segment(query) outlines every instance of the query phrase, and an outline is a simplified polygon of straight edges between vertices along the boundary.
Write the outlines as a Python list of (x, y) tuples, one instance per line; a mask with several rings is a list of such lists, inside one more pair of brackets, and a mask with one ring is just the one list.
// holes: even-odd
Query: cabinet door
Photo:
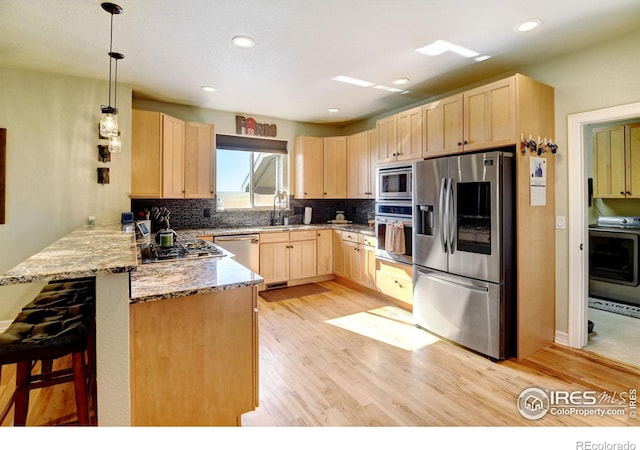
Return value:
[(626, 198), (640, 198), (640, 123), (636, 123), (625, 126), (626, 158)]
[(368, 155), (369, 162), (368, 185), (367, 189), (369, 193), (367, 198), (374, 199), (376, 195), (376, 184), (377, 180), (376, 171), (376, 164), (378, 156), (377, 131), (376, 128), (368, 131), (369, 151), (369, 157)]
[(320, 199), (324, 198), (324, 184), (323, 180), (324, 174), (324, 161), (323, 138), (318, 137), (298, 136), (294, 142), (294, 158), (295, 190), (294, 194), (296, 199)]
[(184, 198), (185, 194), (184, 189), (184, 171), (185, 149), (185, 122), (181, 120), (162, 114), (162, 132), (163, 158), (162, 162), (163, 184), (163, 198)]
[(323, 143), (324, 152), (323, 181), (324, 188), (323, 193), (323, 198), (347, 198), (347, 162), (346, 137), (341, 137), (334, 137), (324, 138)]
[(370, 198), (371, 193), (370, 184), (370, 160), (369, 133), (365, 131), (347, 137), (347, 198)]
[(625, 131), (624, 126), (617, 126), (594, 129), (592, 133), (593, 157), (593, 197), (598, 198), (624, 198), (626, 189), (625, 180), (626, 176), (625, 159)]
[(423, 125), (422, 114), (422, 107), (416, 107), (402, 112), (397, 115), (397, 132), (398, 136), (397, 155), (397, 160), (416, 160), (422, 158), (423, 144), (423, 134), (422, 129)]
[(359, 283), (370, 288), (375, 289), (376, 287), (376, 266), (375, 247), (369, 246), (361, 245), (359, 249), (360, 257), (360, 266)]
[(187, 122), (185, 133), (185, 198), (212, 198), (215, 190), (215, 135), (213, 125), (190, 122)]
[(423, 157), (427, 158), (459, 152), (462, 150), (463, 142), (463, 97), (461, 93), (423, 106), (423, 129), (425, 143), (423, 150)]
[(359, 243), (350, 241), (343, 240), (344, 252), (344, 277), (354, 281), (358, 282), (360, 272), (361, 262), (360, 258)]
[(394, 161), (397, 155), (397, 133), (396, 129), (397, 117), (394, 115), (389, 117), (381, 119), (376, 122), (378, 150), (378, 163)]
[(299, 241), (289, 242), (289, 279), (292, 280), (314, 277), (316, 276), (316, 261), (317, 257), (316, 248), (316, 240)]
[(515, 77), (511, 77), (463, 93), (464, 105), (463, 109), (464, 115), (463, 123), (464, 127), (464, 150), (468, 151), (514, 144), (516, 140), (515, 121), (516, 102), (515, 95)]
[(316, 240), (317, 262), (317, 275), (327, 275), (333, 273), (333, 230), (328, 229), (326, 230), (318, 230)]
[(342, 232), (338, 230), (332, 230), (333, 238), (333, 273), (340, 276), (345, 276), (345, 261), (344, 252), (345, 254), (344, 246), (342, 238)]
[(260, 244), (260, 274), (264, 279), (265, 284), (281, 282), (285, 282), (289, 280), (289, 242), (275, 242), (273, 243)]
[(162, 125), (161, 114), (156, 112), (137, 110), (133, 109), (132, 114), (131, 137), (131, 197), (146, 198), (162, 198)]

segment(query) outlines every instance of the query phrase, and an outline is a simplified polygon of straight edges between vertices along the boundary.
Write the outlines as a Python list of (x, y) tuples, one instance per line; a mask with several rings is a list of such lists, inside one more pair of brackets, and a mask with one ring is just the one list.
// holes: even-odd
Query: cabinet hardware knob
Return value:
[(620, 191), (620, 195), (624, 195), (624, 192), (622, 191)]
[(457, 144), (458, 146), (462, 146), (462, 142), (458, 142)]
[(627, 196), (628, 195), (631, 195), (631, 192), (630, 191), (626, 191)]
[(468, 141), (464, 140), (463, 144), (464, 142), (464, 145), (466, 145), (468, 144)]

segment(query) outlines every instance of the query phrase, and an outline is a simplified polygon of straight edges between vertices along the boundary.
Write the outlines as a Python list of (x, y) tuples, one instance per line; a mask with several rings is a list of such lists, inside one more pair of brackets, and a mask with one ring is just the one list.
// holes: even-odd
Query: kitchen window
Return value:
[(287, 141), (226, 135), (216, 135), (216, 190), (218, 198), (223, 199), (225, 209), (252, 208), (272, 208), (275, 190), (282, 190)]

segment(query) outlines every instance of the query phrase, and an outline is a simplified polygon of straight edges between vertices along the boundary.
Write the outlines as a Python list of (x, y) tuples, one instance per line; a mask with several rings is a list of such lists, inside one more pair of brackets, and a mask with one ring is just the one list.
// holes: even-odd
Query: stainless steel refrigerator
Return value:
[[(491, 151), (483, 153), (470, 154), (425, 160), (414, 163), (413, 192), (414, 213), (413, 244), (414, 292), (413, 315), (416, 325), (495, 360), (505, 359), (515, 354), (515, 278), (514, 151)], [(532, 276), (541, 268), (532, 268)]]

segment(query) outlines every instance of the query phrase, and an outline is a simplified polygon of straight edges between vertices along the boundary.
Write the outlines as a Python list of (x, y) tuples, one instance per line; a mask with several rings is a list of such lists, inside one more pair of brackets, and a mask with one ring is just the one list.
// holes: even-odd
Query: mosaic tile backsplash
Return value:
[[(216, 199), (131, 199), (131, 207), (136, 219), (140, 219), (139, 213), (154, 207), (164, 207), (171, 211), (170, 226), (174, 229), (207, 228), (225, 228), (255, 226), (270, 226), (273, 211), (257, 210), (227, 210), (216, 212)], [(283, 216), (288, 218), (290, 224), (302, 224), (304, 207), (312, 207), (312, 224), (324, 223), (336, 217), (336, 211), (343, 211), (346, 219), (359, 224), (367, 224), (368, 219), (373, 219), (375, 204), (374, 200), (349, 199), (329, 200), (297, 200), (290, 196), (290, 209), (283, 211)], [(152, 221), (152, 232), (156, 231), (161, 227)]]

